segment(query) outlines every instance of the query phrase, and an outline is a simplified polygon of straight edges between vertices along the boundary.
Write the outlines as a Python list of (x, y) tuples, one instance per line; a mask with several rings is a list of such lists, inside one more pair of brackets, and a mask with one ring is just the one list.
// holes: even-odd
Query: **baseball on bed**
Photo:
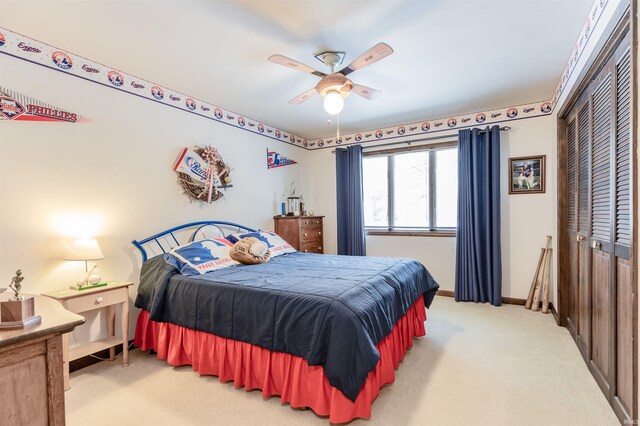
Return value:
[(249, 250), (252, 255), (257, 257), (261, 257), (265, 255), (268, 249), (268, 248), (267, 244), (261, 241), (257, 241), (252, 244)]
[(255, 264), (264, 263), (270, 260), (271, 256), (271, 253), (266, 243), (254, 237), (245, 237), (237, 241), (231, 248), (229, 253), (231, 258), (236, 261), (245, 264)]

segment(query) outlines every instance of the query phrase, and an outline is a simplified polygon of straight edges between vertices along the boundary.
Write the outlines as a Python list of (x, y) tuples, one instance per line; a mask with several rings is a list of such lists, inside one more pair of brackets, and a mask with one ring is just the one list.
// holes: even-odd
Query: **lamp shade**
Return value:
[(104, 256), (96, 239), (92, 238), (85, 239), (75, 239), (64, 257), (65, 260), (81, 260), (85, 261), (90, 260), (96, 260), (103, 259)]
[(338, 91), (332, 90), (326, 94), (323, 103), (325, 111), (330, 114), (333, 115), (337, 114), (341, 112), (344, 106), (344, 99)]

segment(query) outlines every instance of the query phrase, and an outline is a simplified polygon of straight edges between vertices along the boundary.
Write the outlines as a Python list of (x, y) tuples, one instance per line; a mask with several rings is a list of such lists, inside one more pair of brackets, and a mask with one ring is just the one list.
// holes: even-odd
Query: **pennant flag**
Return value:
[(297, 162), (293, 160), (289, 159), (274, 151), (270, 151), (267, 147), (267, 168), (270, 169), (290, 165), (297, 164)]
[(64, 122), (69, 122), (73, 123), (78, 122), (80, 117), (74, 113), (64, 111), (59, 108), (52, 106), (17, 93), (0, 87), (0, 120), (31, 121)]
[(173, 167), (173, 170), (177, 172), (184, 173), (190, 176), (196, 184), (205, 186), (209, 179), (207, 174), (208, 164), (200, 155), (193, 150), (187, 147), (185, 147), (181, 152), (176, 162)]

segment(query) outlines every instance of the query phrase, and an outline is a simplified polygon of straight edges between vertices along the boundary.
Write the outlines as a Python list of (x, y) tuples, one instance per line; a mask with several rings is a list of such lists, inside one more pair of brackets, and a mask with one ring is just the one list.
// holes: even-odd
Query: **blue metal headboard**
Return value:
[[(223, 221), (198, 221), (180, 225), (170, 229), (161, 232), (141, 240), (133, 240), (132, 243), (141, 253), (143, 262), (148, 259), (147, 249), (145, 247), (146, 244), (151, 244), (158, 247), (165, 253), (176, 246), (181, 245), (176, 237), (175, 232), (191, 228), (195, 228), (188, 241), (189, 242), (193, 241), (198, 231), (207, 226), (212, 226), (218, 229), (223, 236), (229, 235), (229, 233), (225, 233), (220, 226), (224, 226), (235, 230), (232, 232), (241, 232), (245, 231), (254, 232), (257, 230), (239, 224)], [(166, 242), (163, 246), (161, 239), (170, 237), (168, 245)], [(171, 243), (171, 238), (175, 244)]]

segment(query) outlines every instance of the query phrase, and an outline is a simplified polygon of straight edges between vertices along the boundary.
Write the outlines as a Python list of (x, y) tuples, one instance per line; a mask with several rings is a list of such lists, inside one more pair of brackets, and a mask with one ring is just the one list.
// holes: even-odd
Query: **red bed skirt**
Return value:
[(236, 388), (245, 386), (246, 390), (261, 389), (264, 397), (279, 395), (282, 402), (287, 402), (293, 407), (309, 407), (320, 416), (329, 416), (330, 423), (345, 423), (357, 418), (370, 418), (372, 401), (378, 396), (381, 387), (394, 381), (395, 370), (412, 344), (412, 337), (425, 336), (426, 311), (422, 295), (396, 324), (390, 333), (376, 346), (380, 353), (380, 359), (375, 369), (371, 371), (355, 403), (346, 398), (342, 392), (330, 385), (321, 366), (309, 366), (304, 358), (281, 352), (271, 351), (254, 345), (167, 323), (156, 322), (149, 319), (149, 312), (143, 309), (138, 316), (134, 343), (144, 351), (154, 349), (159, 359), (165, 359), (173, 366), (190, 365), (202, 375), (216, 375), (221, 382), (233, 381)]

